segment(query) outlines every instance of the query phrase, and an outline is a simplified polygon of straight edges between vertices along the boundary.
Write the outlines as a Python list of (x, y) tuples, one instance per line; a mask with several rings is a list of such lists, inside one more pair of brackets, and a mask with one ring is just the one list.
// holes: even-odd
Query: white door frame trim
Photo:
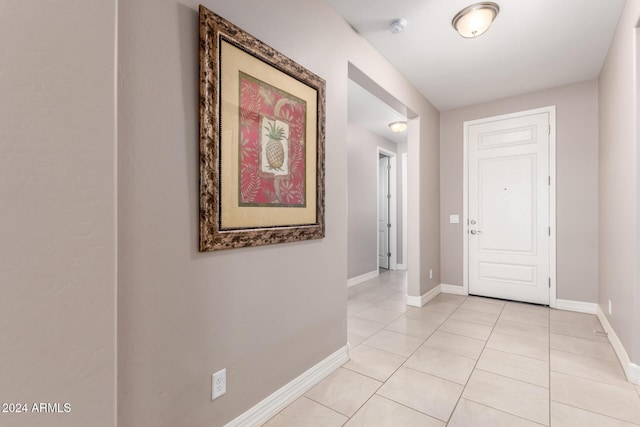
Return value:
[(390, 170), (389, 189), (391, 194), (389, 219), (391, 226), (389, 233), (389, 250), (391, 254), (389, 261), (389, 270), (397, 270), (397, 153), (392, 152), (378, 146), (376, 153), (377, 175), (377, 209), (376, 234), (377, 248), (376, 255), (378, 268), (380, 267), (379, 262), (379, 240), (378, 236), (380, 215), (379, 210), (380, 203), (379, 172), (379, 159), (381, 153), (389, 158)]
[(403, 222), (402, 233), (402, 244), (403, 250), (402, 255), (403, 263), (397, 265), (398, 269), (407, 270), (408, 262), (408, 217), (407, 213), (408, 209), (407, 186), (408, 181), (407, 170), (407, 153), (401, 153), (401, 165), (402, 169), (401, 174), (402, 208), (402, 218)]
[(549, 172), (551, 179), (549, 198), (549, 222), (551, 230), (549, 254), (550, 260), (549, 268), (551, 281), (550, 290), (549, 306), (555, 309), (557, 300), (556, 261), (556, 106), (549, 106), (540, 108), (463, 122), (463, 245), (463, 290), (466, 295), (469, 290), (469, 283), (468, 224), (469, 219), (468, 204), (468, 170), (469, 166), (468, 151), (468, 140), (469, 126), (499, 120), (515, 118), (534, 114), (545, 113), (549, 114), (550, 133), (549, 138)]

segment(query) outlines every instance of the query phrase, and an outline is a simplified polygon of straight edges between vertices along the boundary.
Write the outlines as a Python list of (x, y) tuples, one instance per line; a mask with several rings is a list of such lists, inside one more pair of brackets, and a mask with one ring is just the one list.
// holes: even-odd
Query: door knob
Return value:
[(478, 230), (470, 230), (470, 233), (474, 235), (477, 234), (481, 234), (482, 232)]

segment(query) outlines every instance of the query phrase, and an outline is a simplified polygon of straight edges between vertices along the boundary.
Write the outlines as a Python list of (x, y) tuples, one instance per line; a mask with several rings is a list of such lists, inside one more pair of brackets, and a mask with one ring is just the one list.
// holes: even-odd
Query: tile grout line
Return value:
[[(463, 386), (463, 389), (455, 404), (450, 416), (448, 421), (447, 419), (447, 426), (458, 406), (463, 396), (467, 386), (473, 374), (477, 367), (479, 361), (486, 348), (486, 346), (498, 323), (499, 319), (502, 314), (504, 310), (505, 303), (504, 303), (497, 318), (493, 325), (490, 333), (488, 338), (484, 343), (483, 347), (475, 362), (470, 374)], [(491, 409), (496, 409), (495, 407)], [(490, 406), (484, 405), (488, 407)]]
[(640, 424), (638, 424), (619, 418), (610, 415), (592, 411), (587, 409), (582, 408), (568, 403), (555, 401), (550, 401), (562, 405), (581, 411), (600, 416), (625, 423), (630, 425), (633, 426), (640, 426)]
[[(551, 404), (555, 402), (556, 403), (589, 413), (617, 420), (622, 422), (629, 423), (629, 421), (606, 414), (575, 406), (564, 402), (556, 401), (551, 398), (551, 375), (553, 371), (567, 376), (600, 384), (602, 384), (618, 388), (622, 390), (627, 390), (617, 385), (579, 376), (564, 372), (551, 369), (551, 350), (555, 351), (589, 358), (602, 361), (607, 361), (607, 360), (577, 353), (566, 352), (564, 351), (551, 348), (551, 337), (549, 336), (549, 387), (550, 392), (549, 407), (550, 425), (551, 423)], [(564, 334), (559, 332), (554, 332), (555, 335), (560, 335), (595, 343), (605, 343), (602, 341), (589, 339), (577, 336)], [(581, 323), (567, 322), (559, 320), (553, 320), (556, 322), (580, 326), (587, 326)], [(551, 335), (551, 317), (550, 319), (549, 335)], [(607, 345), (612, 346), (607, 338)]]
[[(378, 392), (395, 373), (402, 367), (403, 367), (407, 360), (425, 343), (428, 338), (425, 338), (418, 348), (411, 353), (400, 366), (393, 371), (385, 381), (381, 381), (380, 386), (375, 390), (373, 394), (366, 399), (358, 408), (353, 415), (348, 417), (347, 423), (370, 401), (373, 396), (378, 396), (386, 399), (406, 407), (415, 411), (416, 410), (393, 400), (386, 398), (383, 396), (378, 394)], [(367, 338), (367, 340), (374, 336), (382, 330), (386, 330), (385, 328), (390, 324), (394, 322), (402, 316), (406, 314), (406, 310), (405, 312), (392, 321), (387, 323), (381, 330), (374, 333), (374, 334)], [(347, 368), (343, 368), (364, 376), (368, 378), (372, 378), (362, 373), (352, 371)], [(378, 349), (374, 347), (368, 347), (378, 350), (397, 355), (396, 353), (388, 352), (384, 350)], [(366, 340), (358, 345), (365, 345)], [(403, 335), (411, 336), (407, 334), (403, 334)], [(405, 356), (399, 355), (403, 358)], [(380, 380), (374, 379), (378, 382)], [(383, 300), (385, 300), (389, 297), (387, 297)], [(393, 330), (388, 332), (394, 332)], [(432, 334), (428, 336), (430, 336), (434, 333), (432, 331)], [(412, 338), (418, 338), (417, 336)], [(422, 414), (422, 412), (416, 411)], [(431, 416), (427, 414), (423, 415)]]
[[(405, 367), (405, 369), (411, 369), (411, 368), (405, 366), (406, 362), (419, 350), (434, 333), (438, 331), (440, 326), (447, 320), (450, 318), (451, 314), (459, 308), (462, 303), (456, 306), (458, 307), (450, 313), (446, 317), (431, 334), (425, 338), (418, 337), (414, 337), (410, 335), (401, 333), (400, 332), (396, 332), (400, 334), (410, 336), (410, 337), (422, 339), (422, 343), (409, 355), (401, 365), (392, 372), (386, 380), (381, 383), (381, 384), (371, 396), (358, 408), (354, 414), (354, 417), (358, 413), (367, 402), (369, 402), (374, 395), (384, 398), (402, 406), (406, 407), (431, 418), (438, 420), (440, 419), (431, 415), (417, 410), (394, 400), (390, 399), (378, 394), (378, 392), (387, 382), (391, 377), (397, 373), (400, 368)], [(386, 331), (385, 327), (392, 323), (397, 319), (387, 324), (387, 325), (381, 329)], [(360, 374), (368, 378), (372, 378), (366, 375), (362, 374)], [(455, 384), (457, 384), (452, 381), (444, 379), (444, 380), (449, 381)], [(424, 373), (423, 372), (412, 369), (418, 372)], [(433, 376), (437, 378), (441, 378), (434, 375)], [(378, 333), (379, 331), (372, 335), (372, 336)], [(463, 392), (465, 386), (463, 384)], [(365, 345), (364, 342), (360, 345)], [(384, 351), (384, 350), (377, 349), (377, 350)], [(466, 300), (466, 296), (463, 301)], [(390, 332), (394, 332), (396, 331), (388, 331)], [(352, 417), (349, 417), (350, 421)], [(448, 424), (448, 421), (444, 422)], [(401, 314), (398, 318), (402, 316)], [(390, 351), (386, 353), (391, 353)], [(429, 304), (427, 303), (425, 306)], [(361, 373), (355, 372), (359, 374)]]
[[(363, 402), (355, 411), (353, 415), (349, 416), (338, 411), (320, 402), (318, 402), (314, 399), (306, 395), (306, 393), (301, 396), (307, 398), (318, 404), (335, 412), (346, 417), (347, 417), (347, 421), (341, 425), (343, 426), (349, 422), (362, 408), (373, 396), (377, 394), (378, 390), (387, 382), (385, 381), (380, 381), (371, 377), (352, 370), (343, 366), (349, 361), (347, 361), (337, 369), (345, 369), (355, 374), (361, 375), (367, 378), (380, 382), (380, 384), (372, 394), (372, 395)], [(390, 323), (396, 320), (392, 321), (379, 330), (375, 332), (370, 336), (366, 338), (363, 342), (353, 348), (361, 346), (359, 345), (364, 345), (364, 342), (382, 330)], [(380, 301), (378, 303), (382, 301), (387, 299), (389, 297), (385, 297)], [(377, 323), (383, 323), (382, 321)], [(372, 304), (377, 304), (376, 302)], [(363, 320), (368, 320), (367, 318)], [(385, 350), (380, 350), (383, 351)]]
[[(415, 338), (420, 338), (422, 342), (409, 356), (405, 358), (404, 362), (389, 375), (385, 381), (382, 381), (379, 387), (374, 392), (354, 413), (355, 416), (362, 408), (375, 395), (381, 398), (395, 403), (404, 407), (435, 419), (439, 419), (395, 400), (382, 396), (378, 393), (384, 384), (402, 367), (419, 372), (423, 372), (406, 366), (407, 361), (437, 332), (446, 332), (460, 337), (474, 338), (454, 332), (443, 331), (441, 328), (451, 317), (464, 303), (469, 298), (465, 297), (460, 304), (455, 304), (457, 307), (442, 320), (435, 329), (425, 338), (412, 335), (402, 332), (394, 331), (386, 329), (390, 324), (396, 321), (402, 316), (407, 314), (408, 310), (398, 315), (395, 319), (390, 322), (380, 322), (387, 324), (381, 329)], [(557, 372), (561, 374), (599, 384), (608, 385), (619, 389), (626, 390), (626, 388), (617, 385), (559, 371), (555, 371), (551, 369), (551, 356), (552, 351), (556, 351), (570, 355), (587, 357), (587, 358), (600, 361), (608, 362), (610, 360), (590, 355), (584, 355), (580, 353), (573, 353), (569, 351), (557, 350), (552, 349), (551, 344), (551, 336), (552, 332), (551, 323), (551, 309), (547, 308), (547, 317), (549, 321), (547, 328), (548, 346), (547, 350), (548, 356), (548, 376), (549, 384), (548, 417), (547, 421), (551, 426), (551, 406), (554, 401), (551, 397), (551, 376), (553, 372)], [(474, 372), (480, 371), (489, 372), (478, 368), (478, 364), (487, 347), (489, 339), (496, 333), (496, 328), (509, 303), (505, 301), (500, 311), (496, 320), (493, 324), (488, 337), (484, 342), (481, 352), (475, 362), (468, 379), (462, 386), (462, 391), (455, 404), (447, 422), (448, 424), (452, 416), (458, 408), (469, 381)], [(553, 334), (568, 337), (582, 341), (594, 343), (610, 345), (609, 339), (606, 342), (560, 332), (553, 332)], [(561, 402), (555, 402), (557, 403), (589, 413), (622, 421), (629, 422), (609, 415), (591, 411), (587, 409), (577, 407)], [(477, 404), (524, 420), (539, 424), (536, 422), (512, 413), (469, 399), (467, 399)], [(543, 387), (537, 384), (534, 384), (515, 378), (499, 374), (494, 374), (499, 376), (526, 384)], [(565, 322), (561, 320), (553, 320), (558, 323), (569, 324), (576, 326), (587, 326), (579, 322)], [(529, 325), (539, 327), (545, 327), (538, 324), (515, 320), (511, 320), (515, 323)], [(428, 374), (459, 385), (460, 384), (434, 374)], [(466, 320), (458, 319), (463, 322), (480, 325), (484, 324)], [(369, 347), (383, 352), (398, 355), (395, 353), (373, 347)], [(634, 387), (635, 394), (640, 398), (640, 388)], [(439, 350), (446, 353), (453, 354), (463, 357), (466, 357), (446, 350)], [(497, 351), (509, 354), (517, 354), (506, 351), (496, 350)], [(374, 304), (379, 304), (389, 298), (387, 297)], [(518, 355), (534, 360), (541, 360), (522, 355)], [(485, 312), (466, 308), (468, 310), (484, 313)], [(361, 375), (379, 381), (377, 379), (355, 372)], [(348, 417), (347, 423), (354, 417)], [(380, 332), (380, 330), (375, 332), (372, 336)], [(383, 307), (379, 309), (385, 310)], [(421, 322), (427, 324), (429, 322)], [(330, 408), (334, 412), (338, 412)], [(414, 319), (419, 322), (420, 320)]]
[[(523, 379), (514, 378), (509, 376), (479, 368), (475, 367), (473, 371), (479, 371), (493, 375), (513, 381), (514, 381), (518, 382), (522, 384), (529, 385), (545, 389), (550, 390), (550, 388), (526, 381), (522, 380)], [(485, 404), (485, 406), (489, 406), (487, 405)], [(496, 409), (498, 408), (493, 408)]]
[(531, 423), (542, 426), (548, 427), (550, 426), (545, 426), (544, 424), (540, 424), (540, 423), (524, 417), (501, 409), (495, 408), (484, 403), (478, 402), (470, 398), (465, 398), (463, 399), (467, 400), (476, 404), (501, 413), (506, 414), (512, 417), (515, 417), (528, 422)]
[[(582, 357), (604, 363), (608, 363), (615, 364), (620, 367), (621, 371), (620, 372), (622, 375), (621, 380), (630, 384), (633, 385), (635, 384), (629, 382), (624, 375), (624, 370), (622, 366), (618, 360), (610, 360), (589, 355), (579, 353), (575, 353), (568, 351), (550, 348), (550, 352), (553, 351), (560, 353), (569, 354), (567, 355)], [(593, 381), (599, 382), (603, 382), (595, 380)], [(558, 372), (564, 373), (561, 371), (555, 371)], [(590, 378), (585, 378), (588, 379)]]
[[(415, 369), (410, 368), (405, 366), (407, 362), (426, 342), (434, 334), (439, 330), (440, 326), (446, 322), (455, 311), (460, 307), (461, 303), (457, 308), (447, 315), (447, 316), (438, 326), (434, 331), (429, 334), (429, 336), (424, 339), (421, 345), (414, 350), (399, 367), (384, 381), (383, 386), (400, 368), (405, 367), (405, 369), (410, 369), (423, 374), (431, 375)], [(415, 411), (437, 420), (442, 421), (442, 420), (436, 417), (418, 410), (410, 407), (394, 400), (387, 398), (385, 399), (390, 400), (396, 403), (409, 408)], [(431, 376), (456, 384), (458, 384), (454, 382), (434, 375)], [(431, 301), (420, 308), (421, 309), (427, 306)], [(375, 395), (382, 386), (373, 394)], [(445, 421), (445, 426), (449, 420)], [(380, 395), (378, 396), (385, 398), (384, 396)], [(463, 392), (465, 386), (463, 384)], [(463, 301), (466, 300), (466, 296)], [(451, 413), (453, 415), (453, 409)], [(451, 415), (450, 414), (449, 419), (450, 419)], [(455, 405), (454, 408), (455, 411)]]
[[(551, 372), (549, 359), (549, 387), (540, 386), (539, 384), (534, 384), (517, 378), (513, 378), (508, 376), (488, 371), (482, 369), (477, 367), (477, 364), (487, 348), (486, 346), (489, 340), (495, 331), (495, 329), (509, 301), (505, 301), (502, 309), (492, 329), (490, 336), (486, 341), (482, 351), (472, 371), (472, 376), (475, 371), (482, 371), (514, 381), (520, 382), (520, 383), (548, 389), (549, 393), (548, 408), (549, 406), (548, 417), (548, 425), (551, 425), (551, 391), (550, 374)], [(513, 413), (499, 409), (471, 399), (467, 399), (475, 403), (492, 409), (501, 412), (514, 416), (539, 425), (544, 425), (537, 422)], [(542, 360), (514, 353), (492, 349), (491, 350), (523, 357), (533, 360), (542, 361)], [(512, 322), (531, 326), (544, 327), (543, 326), (511, 320)], [(549, 347), (548, 351), (550, 352), (550, 337), (547, 343)], [(550, 334), (550, 324), (547, 328), (547, 333)], [(549, 317), (549, 310), (547, 310), (547, 314)], [(540, 342), (544, 340), (536, 340)], [(502, 334), (510, 336), (509, 334)]]
[[(305, 392), (300, 398), (296, 399), (297, 400), (303, 397), (308, 399), (317, 404), (336, 413), (345, 417), (347, 417), (347, 422), (352, 418), (347, 415), (342, 413), (328, 406), (323, 403), (316, 400), (311, 397), (307, 396)], [(273, 419), (291, 405), (291, 404), (282, 410), (275, 416), (270, 419), (269, 421), (273, 420)]]
[[(454, 384), (462, 385), (463, 389), (454, 406), (448, 420), (446, 422), (447, 425), (458, 406), (460, 402), (468, 384), (469, 380), (475, 371), (490, 372), (478, 368), (477, 366), (479, 361), (487, 347), (488, 342), (490, 338), (495, 331), (495, 329), (506, 307), (507, 301), (504, 301), (499, 313), (495, 321), (491, 327), (491, 331), (488, 336), (486, 340), (481, 340), (485, 342), (484, 343), (482, 349), (475, 362), (470, 374), (465, 383), (466, 384), (460, 384), (445, 378), (443, 378), (437, 375), (425, 373), (426, 374), (448, 381)], [(422, 371), (405, 366), (407, 361), (425, 344), (431, 336), (437, 332), (444, 332), (449, 333), (453, 335), (474, 339), (473, 337), (469, 337), (465, 335), (461, 335), (454, 332), (450, 332), (441, 330), (441, 328), (447, 320), (452, 319), (452, 315), (461, 308), (464, 303), (469, 298), (464, 297), (463, 301), (459, 304), (451, 304), (453, 305), (457, 305), (457, 308), (448, 314), (446, 318), (441, 322), (439, 324), (437, 328), (426, 338), (424, 338), (422, 344), (413, 352), (406, 358), (405, 362), (396, 369), (381, 385), (365, 402), (358, 410), (359, 411), (371, 398), (374, 394), (384, 398), (386, 397), (377, 394), (380, 389), (401, 367), (405, 367), (405, 369), (409, 369), (413, 370), (417, 372), (424, 373)], [(490, 408), (497, 411), (501, 412), (529, 421), (533, 422), (537, 424), (536, 422), (512, 413), (508, 412), (486, 405), (482, 403), (470, 400), (477, 404)], [(509, 377), (504, 375), (494, 373), (494, 374), (504, 378), (539, 387), (546, 388), (539, 385), (530, 383), (514, 378)], [(466, 359), (475, 360), (446, 350), (438, 350), (440, 351), (458, 356), (465, 357)], [(489, 325), (458, 319), (454, 319), (462, 321), (460, 322), (465, 322), (483, 326), (489, 326)], [(464, 308), (462, 309), (480, 313), (487, 313), (482, 311), (481, 311), (470, 308)], [(415, 411), (417, 410), (407, 406), (401, 403), (391, 399), (385, 398)], [(527, 323), (514, 321), (514, 323), (518, 323), (522, 324), (531, 325)], [(549, 407), (551, 402), (550, 395), (550, 386), (549, 389)], [(390, 324), (397, 319), (387, 324), (382, 330), (386, 330), (385, 328)], [(421, 411), (417, 411), (433, 418), (438, 419), (422, 412)], [(526, 356), (522, 356), (534, 360), (538, 360), (540, 359), (531, 358)], [(550, 327), (551, 326), (547, 327), (548, 332), (546, 333), (550, 334)], [(544, 327), (545, 326), (535, 325), (536, 324), (530, 326)], [(405, 335), (412, 336), (404, 333), (396, 332)], [(549, 408), (549, 419), (550, 417), (550, 406)], [(508, 354), (513, 354), (506, 352), (502, 352)], [(428, 306), (428, 302), (424, 307)], [(550, 345), (550, 341), (546, 343)], [(547, 316), (549, 313), (547, 310)], [(402, 316), (401, 314), (398, 318)]]
[[(549, 362), (546, 360), (540, 359), (533, 357), (517, 353), (515, 353), (505, 350), (488, 347), (490, 350), (502, 353), (509, 355), (516, 356), (528, 359), (533, 361), (544, 362)], [(518, 337), (514, 335), (512, 335), (500, 334), (510, 337)], [(544, 342), (541, 340), (537, 340), (542, 342)]]
[[(442, 420), (432, 415), (428, 414), (411, 407), (401, 402), (398, 402), (394, 400), (384, 396), (376, 394), (373, 394), (381, 398), (389, 401), (404, 407), (418, 413), (426, 416), (435, 420), (442, 421)], [(411, 368), (406, 368), (409, 369)]]
[[(550, 369), (550, 373), (553, 372), (568, 376), (574, 378), (576, 378), (581, 380), (603, 385), (617, 388), (618, 389), (626, 391), (632, 391), (634, 390), (628, 388), (622, 387), (618, 385), (596, 380), (594, 379), (581, 376), (566, 372), (554, 370)], [(632, 385), (634, 384), (630, 383), (628, 383)]]

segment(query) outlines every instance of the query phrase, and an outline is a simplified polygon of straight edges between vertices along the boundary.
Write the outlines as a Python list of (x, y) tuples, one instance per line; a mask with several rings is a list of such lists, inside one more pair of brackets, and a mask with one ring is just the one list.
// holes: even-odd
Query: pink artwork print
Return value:
[(305, 132), (306, 128), (306, 102), (284, 91), (263, 82), (240, 71), (239, 164), (239, 206), (305, 207), (306, 183)]

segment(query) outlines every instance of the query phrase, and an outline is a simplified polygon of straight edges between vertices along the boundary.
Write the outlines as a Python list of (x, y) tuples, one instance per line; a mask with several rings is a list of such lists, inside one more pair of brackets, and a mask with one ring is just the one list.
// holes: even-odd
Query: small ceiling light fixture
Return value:
[(391, 131), (395, 133), (400, 133), (404, 132), (407, 128), (407, 122), (405, 121), (397, 121), (393, 122), (388, 125)]
[(456, 14), (452, 21), (452, 25), (461, 36), (465, 38), (474, 38), (479, 36), (487, 31), (499, 13), (499, 7), (496, 3), (490, 2), (481, 2), (469, 6), (463, 9)]
[(404, 19), (394, 19), (389, 25), (390, 29), (392, 33), (397, 34), (401, 33), (405, 30), (407, 25), (407, 21)]

